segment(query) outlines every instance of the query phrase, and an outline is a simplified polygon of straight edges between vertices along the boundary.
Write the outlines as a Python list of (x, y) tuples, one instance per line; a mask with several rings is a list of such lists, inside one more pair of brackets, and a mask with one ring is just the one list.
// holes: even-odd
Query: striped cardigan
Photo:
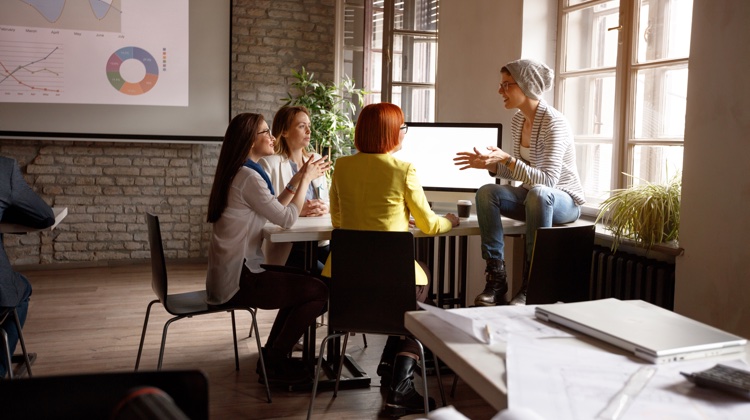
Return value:
[(584, 192), (577, 170), (575, 148), (572, 131), (565, 116), (544, 101), (540, 99), (532, 127), (530, 143), (530, 161), (526, 161), (521, 158), (520, 149), (522, 127), (525, 120), (523, 113), (519, 111), (514, 115), (511, 125), (511, 131), (513, 143), (513, 155), (516, 159), (515, 169), (511, 172), (503, 163), (498, 163), (496, 168), (495, 177), (511, 179), (522, 182), (524, 187), (528, 189), (536, 185), (543, 185), (561, 190), (569, 194), (578, 206), (585, 203)]

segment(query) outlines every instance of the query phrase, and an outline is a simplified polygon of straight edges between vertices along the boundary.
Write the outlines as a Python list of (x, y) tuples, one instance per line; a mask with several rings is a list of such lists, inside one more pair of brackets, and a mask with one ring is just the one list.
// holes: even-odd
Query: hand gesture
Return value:
[(330, 169), (331, 163), (328, 159), (328, 156), (324, 156), (317, 160), (313, 160), (313, 157), (310, 157), (302, 166), (299, 170), (298, 173), (302, 174), (303, 179), (308, 182), (319, 177), (323, 175)]
[(469, 168), (484, 169), (493, 171), (498, 163), (507, 159), (510, 155), (499, 148), (494, 146), (488, 146), (487, 148), (489, 152), (485, 155), (475, 147), (472, 152), (459, 152), (454, 159), (454, 165), (459, 166), (461, 171)]

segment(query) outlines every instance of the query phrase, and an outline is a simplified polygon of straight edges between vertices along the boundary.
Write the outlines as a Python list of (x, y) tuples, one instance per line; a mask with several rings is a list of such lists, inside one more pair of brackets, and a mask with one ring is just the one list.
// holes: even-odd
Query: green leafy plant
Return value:
[(600, 206), (596, 222), (603, 221), (607, 229), (613, 233), (614, 238), (611, 251), (615, 251), (624, 238), (630, 239), (650, 250), (654, 244), (678, 240), (680, 217), (681, 176), (677, 174), (665, 184), (656, 184), (643, 180), (641, 184), (625, 189), (612, 190), (610, 197), (603, 201)]
[(356, 110), (356, 104), (362, 107), (365, 90), (355, 88), (355, 82), (347, 76), (339, 85), (321, 82), (316, 80), (314, 74), (302, 67), (301, 71), (292, 70), (293, 80), (291, 85), (293, 92), (288, 93), (288, 97), (282, 100), (286, 105), (295, 106), (305, 106), (311, 112), (311, 148), (322, 155), (328, 154), (333, 163), (337, 157), (348, 154), (353, 146), (354, 123), (352, 118)]

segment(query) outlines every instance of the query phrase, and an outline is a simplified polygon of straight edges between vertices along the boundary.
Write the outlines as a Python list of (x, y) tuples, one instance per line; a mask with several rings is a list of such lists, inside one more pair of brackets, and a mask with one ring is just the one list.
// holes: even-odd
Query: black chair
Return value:
[(583, 226), (566, 226), (539, 228), (536, 232), (533, 251), (531, 260), (527, 290), (527, 304), (546, 304), (560, 302), (573, 302), (590, 300), (590, 289), (591, 267), (595, 234), (595, 225), (585, 225)]
[[(24, 362), (29, 377), (32, 377), (30, 354), (28, 353), (26, 348), (21, 325), (15, 308), (2, 308), (0, 311), (0, 325), (4, 323), (9, 317), (12, 317), (18, 332), (19, 340), (22, 350), (23, 364)], [(7, 375), (10, 380), (14, 378), (12, 361), (13, 357), (10, 351), (7, 333), (4, 329), (0, 328), (0, 339), (2, 339), (2, 347), (4, 363), (7, 367)]]
[[(321, 345), (307, 418), (311, 416), (326, 344), (330, 339), (343, 336), (343, 347), (339, 358), (333, 397), (337, 395), (347, 341), (351, 332), (393, 335), (412, 335), (404, 326), (404, 312), (417, 310), (415, 283), (414, 240), (411, 232), (388, 232), (333, 229), (331, 241), (332, 276), (329, 282), (329, 297), (328, 324), (330, 333), (324, 339)], [(424, 349), (417, 339), (420, 351), (424, 395), (425, 413), (429, 411)], [(437, 371), (443, 404), (445, 400), (441, 378)]]
[[(42, 376), (14, 381), (0, 381), (0, 393), (3, 399), (3, 418), (14, 419), (113, 419), (119, 411), (124, 416), (125, 405), (138, 403), (134, 393), (143, 395), (142, 390), (157, 389), (169, 396), (171, 400), (159, 400), (141, 401), (148, 404), (140, 404), (141, 416), (132, 418), (189, 418), (193, 420), (209, 419), (208, 388), (208, 381), (205, 374), (197, 370), (182, 371), (120, 372), (88, 374)], [(179, 413), (185, 416), (166, 416), (170, 413)]]
[(235, 319), (235, 310), (247, 310), (252, 315), (252, 327), (254, 331), (267, 394), (268, 402), (272, 401), (266, 373), (258, 330), (255, 309), (247, 307), (234, 307), (230, 308), (209, 306), (206, 302), (206, 289), (196, 291), (172, 294), (168, 294), (168, 280), (160, 227), (158, 216), (148, 213), (147, 218), (152, 267), (152, 288), (157, 298), (149, 303), (147, 308), (134, 371), (138, 370), (151, 309), (155, 303), (161, 303), (167, 312), (174, 316), (164, 323), (157, 370), (161, 370), (168, 328), (172, 322), (185, 318), (221, 312), (231, 312), (235, 359), (235, 368), (239, 371), (239, 360)]

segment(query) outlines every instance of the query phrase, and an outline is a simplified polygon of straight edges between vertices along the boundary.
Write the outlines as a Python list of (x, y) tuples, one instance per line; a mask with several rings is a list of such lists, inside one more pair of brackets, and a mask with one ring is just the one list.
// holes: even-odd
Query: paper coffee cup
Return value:
[(457, 205), (458, 216), (461, 218), (466, 218), (470, 217), (471, 212), (472, 202), (469, 200), (458, 200)]

